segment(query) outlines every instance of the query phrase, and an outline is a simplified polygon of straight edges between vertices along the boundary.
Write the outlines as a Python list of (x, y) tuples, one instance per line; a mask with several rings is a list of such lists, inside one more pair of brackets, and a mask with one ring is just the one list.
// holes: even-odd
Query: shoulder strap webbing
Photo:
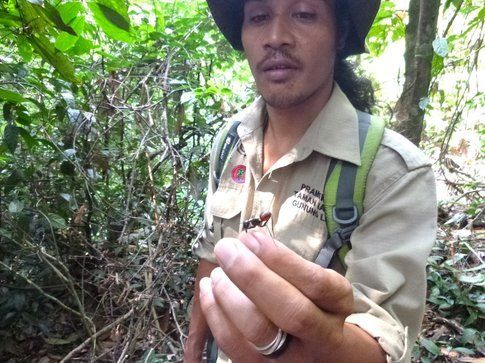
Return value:
[(361, 166), (339, 160), (332, 160), (328, 171), (324, 189), (324, 206), (328, 235), (329, 237), (320, 251), (315, 261), (315, 263), (327, 268), (337, 251), (342, 264), (345, 268), (344, 257), (350, 249), (350, 236), (354, 229), (358, 226), (360, 217), (363, 212), (363, 203), (367, 177), (380, 144), (384, 130), (384, 123), (380, 118), (372, 117), (368, 114), (358, 111), (359, 125), (359, 139), (361, 158)]
[(234, 121), (225, 127), (218, 136), (218, 142), (216, 148), (216, 164), (214, 169), (214, 173), (213, 177), (215, 182), (216, 188), (219, 184), (221, 175), (228, 160), (230, 154), (239, 140), (239, 137), (237, 133), (237, 128), (241, 122), (238, 121)]

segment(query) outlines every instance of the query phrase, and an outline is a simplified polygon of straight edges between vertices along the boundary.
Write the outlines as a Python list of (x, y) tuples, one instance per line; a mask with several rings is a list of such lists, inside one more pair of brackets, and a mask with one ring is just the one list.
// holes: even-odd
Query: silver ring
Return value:
[(268, 344), (264, 346), (259, 347), (253, 344), (254, 348), (261, 354), (267, 356), (275, 353), (280, 349), (282, 348), (287, 339), (287, 333), (283, 331), (279, 327), (277, 334), (273, 340), (273, 341)]

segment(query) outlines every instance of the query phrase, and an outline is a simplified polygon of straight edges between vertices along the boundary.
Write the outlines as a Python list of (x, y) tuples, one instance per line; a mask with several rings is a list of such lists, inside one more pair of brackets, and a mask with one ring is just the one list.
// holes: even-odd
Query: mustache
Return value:
[(302, 65), (302, 63), (297, 56), (294, 55), (289, 51), (285, 49), (271, 49), (261, 61), (256, 64), (256, 68), (260, 71), (264, 69), (267, 62), (275, 61), (279, 61), (286, 62), (290, 63), (296, 67), (300, 68)]

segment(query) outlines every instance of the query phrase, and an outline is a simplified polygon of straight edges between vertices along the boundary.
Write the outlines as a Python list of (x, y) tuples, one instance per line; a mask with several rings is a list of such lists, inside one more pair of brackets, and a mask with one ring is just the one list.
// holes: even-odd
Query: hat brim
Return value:
[[(340, 51), (340, 55), (344, 57), (355, 54), (363, 53), (366, 51), (365, 44), (365, 39), (375, 18), (380, 6), (380, 0), (337, 0), (347, 2), (347, 4), (351, 22), (348, 36), (344, 48)], [(220, 30), (235, 50), (243, 51), (243, 46), (241, 40), (241, 31), (244, 15), (244, 0), (207, 0), (208, 5), (215, 21)]]

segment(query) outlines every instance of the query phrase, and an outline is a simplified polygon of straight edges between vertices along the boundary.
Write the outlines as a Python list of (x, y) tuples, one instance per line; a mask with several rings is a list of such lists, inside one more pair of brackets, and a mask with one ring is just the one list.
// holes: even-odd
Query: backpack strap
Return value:
[(314, 262), (323, 267), (327, 267), (337, 253), (342, 264), (345, 268), (344, 258), (351, 248), (350, 237), (354, 229), (358, 226), (360, 217), (363, 212), (363, 204), (367, 177), (382, 139), (384, 128), (383, 120), (357, 110), (359, 126), (359, 142), (361, 158), (361, 166), (340, 160), (332, 159), (328, 171), (324, 189), (324, 206), (328, 235), (329, 236)]
[(216, 145), (216, 151), (215, 166), (213, 174), (213, 178), (217, 189), (219, 184), (222, 173), (232, 151), (238, 142), (239, 141), (239, 137), (237, 133), (237, 128), (241, 121), (233, 121), (222, 130), (218, 137)]

